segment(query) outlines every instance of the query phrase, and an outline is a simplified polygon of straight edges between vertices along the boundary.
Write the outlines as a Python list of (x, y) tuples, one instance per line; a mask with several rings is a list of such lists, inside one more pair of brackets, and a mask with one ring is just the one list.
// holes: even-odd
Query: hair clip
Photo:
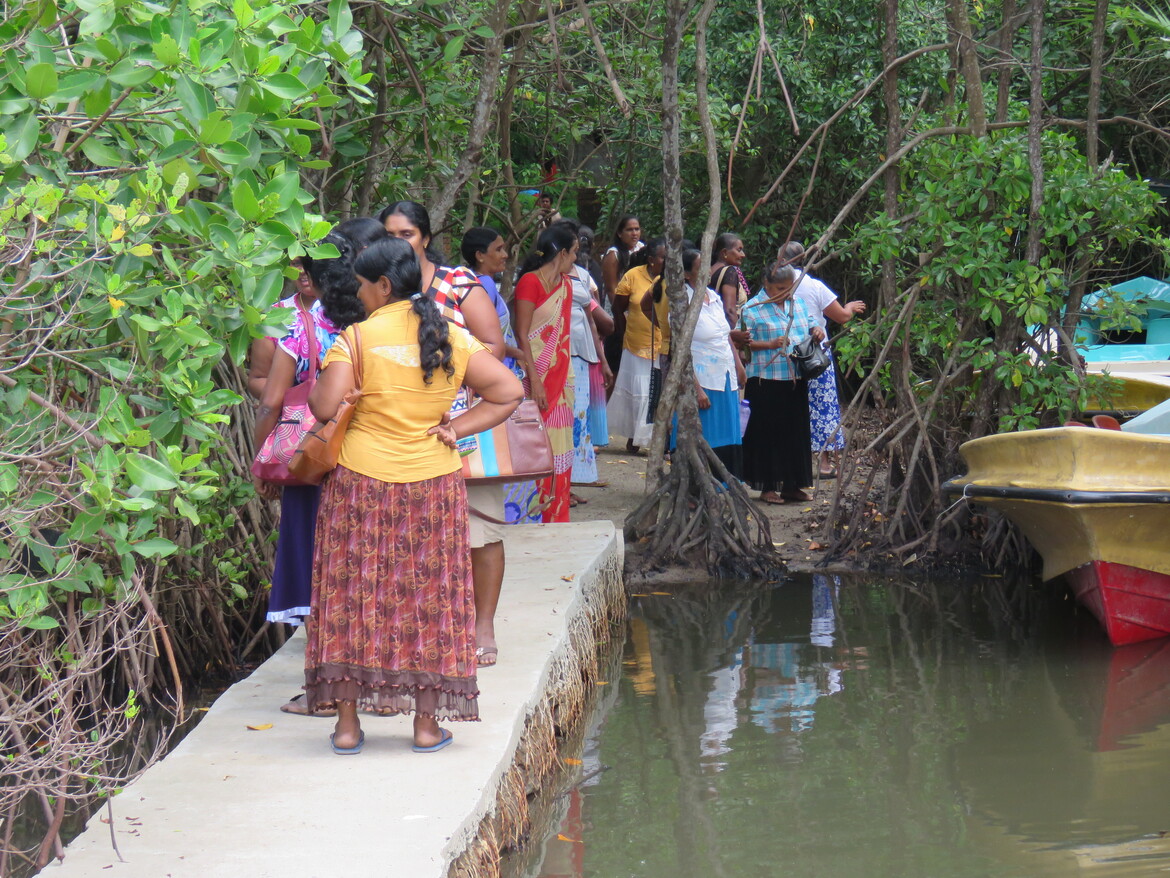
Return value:
[(415, 301), (422, 298), (423, 294), (421, 291), (415, 293), (410, 296), (410, 301)]
[(535, 256), (539, 258), (541, 258), (545, 255), (543, 250), (539, 250), (534, 251)]

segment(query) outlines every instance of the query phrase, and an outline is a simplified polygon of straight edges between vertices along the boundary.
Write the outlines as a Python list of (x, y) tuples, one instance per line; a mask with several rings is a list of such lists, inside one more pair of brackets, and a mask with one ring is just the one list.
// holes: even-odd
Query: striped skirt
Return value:
[(338, 466), (323, 483), (318, 516), (314, 564), (314, 595), (305, 656), (307, 704), (319, 708), (333, 706), (338, 701), (356, 701), (360, 708), (390, 715), (415, 711), (418, 694), (431, 690), (439, 695), (435, 716), (439, 720), (478, 720), (475, 619), (464, 481), (460, 472), (412, 483), (387, 483)]

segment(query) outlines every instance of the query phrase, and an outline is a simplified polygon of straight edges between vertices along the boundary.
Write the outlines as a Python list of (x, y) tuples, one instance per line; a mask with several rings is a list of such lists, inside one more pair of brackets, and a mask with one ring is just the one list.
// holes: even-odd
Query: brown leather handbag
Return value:
[(352, 333), (351, 351), (356, 387), (345, 394), (334, 416), (325, 423), (318, 422), (301, 442), (288, 466), (289, 471), (303, 484), (319, 485), (325, 475), (336, 468), (344, 435), (362, 393), (362, 350), (360, 330), (355, 323), (346, 331)]

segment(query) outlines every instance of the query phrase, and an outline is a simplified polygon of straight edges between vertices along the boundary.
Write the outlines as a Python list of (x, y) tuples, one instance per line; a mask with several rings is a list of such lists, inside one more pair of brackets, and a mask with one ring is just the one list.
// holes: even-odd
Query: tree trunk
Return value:
[(509, 0), (497, 0), (488, 23), (494, 35), (486, 40), (479, 87), (468, 135), (468, 142), (455, 167), (431, 205), (429, 211), (433, 229), (438, 229), (443, 227), (460, 191), (478, 167), (482, 157), (484, 144), (494, 116), (505, 36)]
[(1028, 164), (1032, 176), (1026, 251), (1026, 259), (1031, 266), (1038, 266), (1040, 261), (1042, 233), (1040, 214), (1043, 199), (1044, 171), (1042, 145), (1044, 99), (1042, 90), (1043, 58), (1044, 0), (1032, 0), (1030, 27), (1031, 46), (1030, 55), (1030, 89), (1028, 139)]
[(965, 0), (949, 0), (948, 11), (958, 44), (957, 49), (959, 71), (964, 81), (970, 122), (974, 135), (985, 136), (987, 132), (987, 122), (981, 75), (975, 42), (973, 38)]
[(1108, 0), (1097, 0), (1094, 15), (1091, 40), (1091, 48), (1086, 121), (1086, 154), (1090, 172), (1096, 172), (1098, 165), (1099, 133), (1099, 109), (1102, 75), (1105, 27), (1109, 6)]
[[(681, 179), (679, 170), (680, 128), (678, 57), (686, 22), (683, 0), (667, 0), (662, 58), (663, 106), (663, 177), (665, 218), (668, 246), (664, 285), (670, 302), (671, 362), (658, 406), (646, 482), (654, 485), (644, 500), (626, 519), (627, 540), (632, 544), (649, 537), (641, 562), (645, 569), (668, 563), (706, 566), (708, 570), (746, 577), (772, 577), (783, 566), (772, 544), (766, 517), (754, 513), (745, 486), (729, 473), (701, 435), (690, 354), (691, 343), (705, 295), (699, 290), (688, 302), (681, 263), (682, 220)], [(699, 106), (708, 154), (708, 181), (712, 197), (704, 239), (704, 248), (709, 253), (719, 215), (719, 176), (706, 91), (707, 78), (705, 29), (715, 0), (705, 0), (696, 25)], [(678, 436), (669, 471), (663, 467), (663, 451), (675, 412), (678, 416)], [(700, 272), (709, 271), (709, 258), (703, 257)]]
[(1016, 0), (1004, 0), (1002, 19), (1003, 23), (1001, 30), (998, 48), (1000, 69), (998, 75), (995, 121), (1002, 122), (1007, 120), (1011, 86), (1016, 61), (1013, 50), (1015, 30), (1009, 23), (1016, 13), (1017, 5)]

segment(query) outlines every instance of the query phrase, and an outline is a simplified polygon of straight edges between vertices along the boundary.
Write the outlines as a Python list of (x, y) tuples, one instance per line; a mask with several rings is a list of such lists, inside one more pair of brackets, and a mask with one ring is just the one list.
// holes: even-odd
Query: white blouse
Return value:
[(706, 296), (695, 329), (691, 349), (694, 372), (700, 386), (706, 390), (722, 391), (726, 389), (728, 376), (730, 376), (732, 389), (736, 386), (735, 365), (729, 339), (731, 329), (724, 313), (722, 299), (714, 290), (707, 288), (705, 292)]

